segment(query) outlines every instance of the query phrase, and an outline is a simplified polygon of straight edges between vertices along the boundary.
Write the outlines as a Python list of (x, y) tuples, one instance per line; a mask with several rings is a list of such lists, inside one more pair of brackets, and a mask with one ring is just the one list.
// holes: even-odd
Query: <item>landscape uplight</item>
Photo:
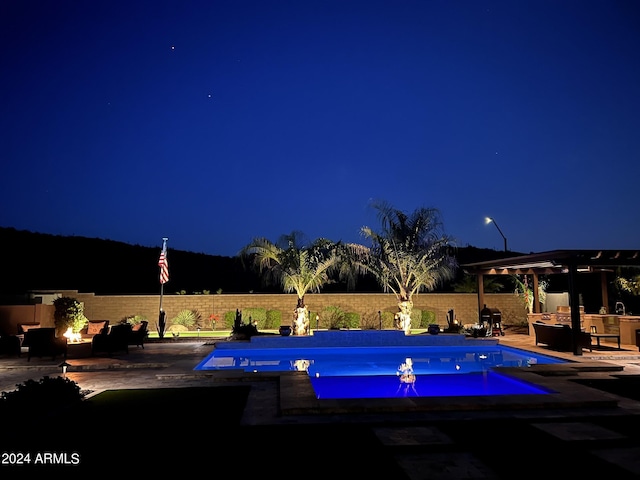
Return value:
[(505, 235), (503, 233), (498, 225), (492, 217), (486, 217), (485, 219), (485, 223), (493, 223), (502, 237), (504, 241), (504, 251), (506, 252), (508, 251), (507, 246), (507, 239)]

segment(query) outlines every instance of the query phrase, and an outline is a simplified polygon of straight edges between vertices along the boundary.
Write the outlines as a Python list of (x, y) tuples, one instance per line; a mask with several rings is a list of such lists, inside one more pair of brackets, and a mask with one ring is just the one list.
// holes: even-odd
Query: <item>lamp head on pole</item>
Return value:
[(507, 244), (507, 239), (496, 222), (492, 217), (485, 217), (485, 224), (493, 223), (498, 231), (502, 237), (504, 241), (504, 251), (506, 252), (508, 251)]

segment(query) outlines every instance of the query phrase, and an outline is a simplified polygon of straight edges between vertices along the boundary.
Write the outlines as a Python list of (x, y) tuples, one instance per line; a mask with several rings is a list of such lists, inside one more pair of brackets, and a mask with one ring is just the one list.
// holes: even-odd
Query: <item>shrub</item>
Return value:
[(73, 332), (77, 333), (88, 323), (88, 319), (84, 315), (84, 305), (75, 298), (62, 296), (55, 299), (53, 302), (55, 308), (54, 313), (54, 321), (57, 333), (59, 335), (63, 334), (70, 326)]
[(277, 329), (280, 327), (282, 320), (282, 312), (279, 310), (266, 310), (266, 317), (264, 329)]
[(341, 308), (332, 306), (327, 306), (329, 307), (325, 307), (320, 315), (320, 326), (324, 328), (331, 329), (335, 329), (340, 328), (343, 318), (345, 312)]
[(236, 312), (234, 311), (227, 311), (226, 313), (225, 311), (223, 318), (224, 324), (226, 329), (233, 329), (234, 325)]
[[(327, 307), (319, 314), (320, 318), (320, 327), (324, 326), (330, 329), (353, 328), (360, 328), (360, 315), (356, 312), (348, 312), (339, 307)], [(315, 326), (315, 313), (310, 318), (310, 322), (312, 321), (314, 328)]]
[(197, 310), (190, 310), (186, 309), (179, 312), (176, 317), (172, 318), (169, 322), (173, 325), (181, 325), (187, 327), (187, 329), (202, 324), (201, 315)]
[(414, 308), (411, 313), (411, 327), (414, 328), (420, 328), (422, 321), (422, 311), (423, 310)]
[(380, 315), (376, 312), (372, 311), (368, 311), (363, 313), (360, 319), (360, 327), (363, 329), (380, 329)]
[(148, 321), (147, 317), (143, 315), (137, 314), (136, 315), (124, 317), (121, 322), (122, 323), (128, 323), (132, 325), (136, 325), (142, 322), (143, 321)]
[(185, 332), (189, 330), (186, 326), (179, 324), (175, 324), (173, 325), (172, 325), (167, 328), (167, 332), (169, 332), (173, 334), (177, 333), (178, 334), (182, 332)]
[(395, 312), (386, 311), (382, 311), (382, 319), (383, 329), (395, 329)]
[(346, 312), (344, 318), (345, 327), (351, 329), (360, 328), (360, 314), (356, 312)]
[(75, 382), (69, 379), (61, 377), (52, 377), (46, 376), (37, 381), (31, 379), (26, 381), (22, 384), (18, 384), (16, 390), (9, 392), (1, 392), (0, 405), (7, 408), (7, 414), (16, 415), (23, 411), (26, 413), (32, 414), (43, 409), (56, 409), (73, 406), (79, 404), (83, 399), (85, 394)]
[(265, 328), (266, 320), (266, 312), (267, 312), (265, 308), (245, 308), (242, 312), (242, 317), (243, 323), (249, 323), (253, 322), (257, 323), (257, 328), (261, 329)]
[(436, 316), (435, 312), (428, 310), (423, 310), (421, 315), (420, 328), (426, 328), (431, 324), (435, 324), (436, 322)]

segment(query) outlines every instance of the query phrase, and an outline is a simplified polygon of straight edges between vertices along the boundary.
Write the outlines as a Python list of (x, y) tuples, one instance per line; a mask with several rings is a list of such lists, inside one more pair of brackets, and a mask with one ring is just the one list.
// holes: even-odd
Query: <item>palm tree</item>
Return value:
[[(305, 335), (309, 333), (309, 313), (304, 301), (305, 294), (310, 291), (320, 292), (321, 288), (325, 285), (333, 282), (330, 274), (339, 269), (341, 258), (339, 254), (340, 244), (321, 238), (310, 243), (305, 241), (303, 233), (294, 230), (292, 233), (283, 235), (274, 243), (265, 238), (256, 238), (241, 250), (240, 255), (242, 259), (248, 259), (258, 268), (260, 272), (266, 274), (263, 278), (267, 284), (278, 284), (288, 293), (295, 292), (298, 298), (297, 305), (294, 311), (293, 319), (294, 335)], [(339, 275), (352, 281), (348, 271), (346, 270)]]
[(440, 212), (433, 208), (418, 208), (410, 216), (384, 202), (375, 202), (373, 207), (377, 212), (383, 228), (379, 233), (366, 226), (361, 228), (361, 234), (372, 243), (370, 247), (356, 244), (348, 244), (352, 263), (357, 273), (369, 273), (373, 275), (385, 292), (394, 292), (398, 302), (400, 326), (408, 335), (411, 327), (410, 317), (413, 306), (412, 296), (422, 291), (431, 291), (444, 282), (453, 278), (458, 263), (452, 253), (453, 241), (443, 233)]

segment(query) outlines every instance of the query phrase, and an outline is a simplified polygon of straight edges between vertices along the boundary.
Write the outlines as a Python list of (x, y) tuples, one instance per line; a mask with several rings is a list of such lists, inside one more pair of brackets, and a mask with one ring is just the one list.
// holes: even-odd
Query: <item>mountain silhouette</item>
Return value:
[[(64, 236), (32, 232), (8, 227), (0, 227), (0, 244), (3, 250), (2, 274), (0, 278), (0, 292), (6, 295), (20, 295), (30, 291), (75, 290), (103, 295), (132, 294), (157, 294), (160, 290), (158, 261), (161, 247), (147, 247), (109, 240), (76, 236)], [(258, 273), (244, 266), (239, 257), (216, 256), (168, 248), (167, 256), (169, 265), (170, 278), (163, 288), (165, 293), (192, 293), (208, 291), (214, 293), (282, 292), (281, 288), (264, 286)], [(506, 257), (505, 252), (471, 247), (457, 248), (456, 256), (460, 264)], [(355, 289), (359, 292), (378, 292), (382, 290), (372, 277), (361, 277)], [(322, 291), (326, 293), (347, 292), (346, 284), (336, 283), (325, 286)], [(509, 251), (509, 256), (518, 254)]]

